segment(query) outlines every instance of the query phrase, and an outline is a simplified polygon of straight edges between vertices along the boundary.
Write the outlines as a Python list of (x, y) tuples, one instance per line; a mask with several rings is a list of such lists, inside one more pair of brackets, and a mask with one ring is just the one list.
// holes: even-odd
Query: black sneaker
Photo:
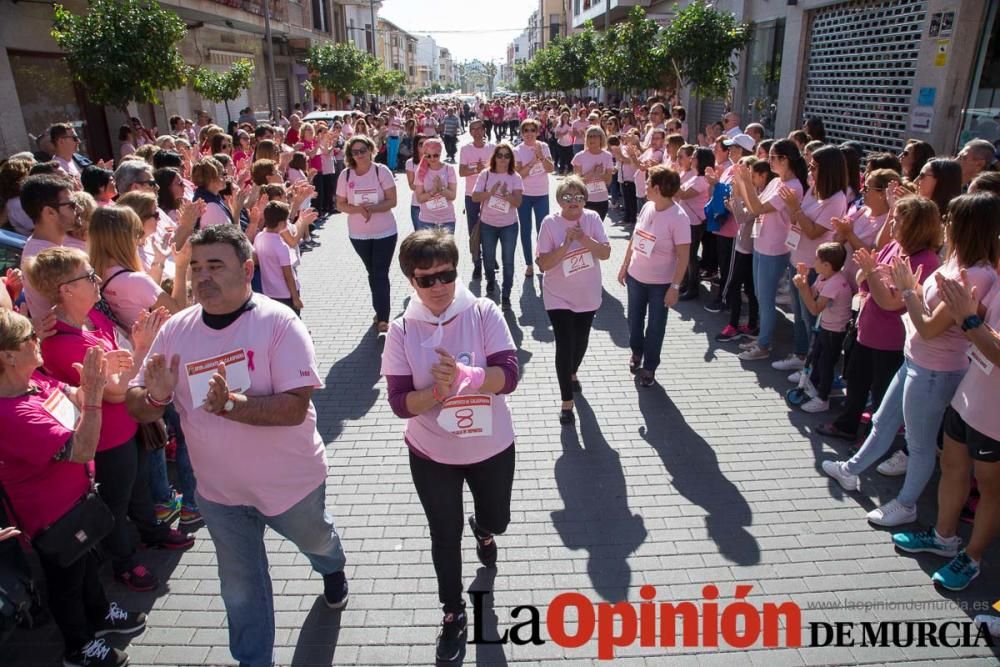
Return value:
[(95, 638), (100, 638), (110, 634), (131, 634), (145, 629), (146, 623), (146, 614), (139, 612), (130, 612), (119, 607), (116, 602), (111, 602), (107, 614), (98, 622), (98, 628), (94, 634)]
[(715, 300), (703, 306), (703, 307), (707, 312), (717, 313), (721, 312), (724, 308), (724, 303), (720, 300)]
[(503, 310), (511, 310), (512, 306), (511, 301), (509, 297), (503, 297), (501, 300), (501, 306)]
[(442, 623), (437, 639), (436, 654), (437, 660), (443, 662), (453, 662), (458, 659), (465, 645), (467, 636), (467, 621), (465, 612), (445, 614)]
[(347, 605), (349, 588), (344, 571), (324, 575), (324, 598), (327, 606), (331, 609), (342, 609)]
[(477, 556), (482, 564), (487, 567), (495, 567), (497, 559), (497, 547), (493, 535), (479, 529), (475, 519), (474, 515), (470, 515), (468, 521), (470, 527), (476, 540), (477, 544), (476, 548)]
[(559, 422), (562, 425), (572, 425), (575, 421), (575, 417), (573, 409), (563, 409), (560, 411)]
[(488, 280), (486, 287), (486, 294), (495, 294), (497, 290), (497, 285), (495, 280)]
[(127, 654), (106, 644), (104, 639), (94, 639), (86, 644), (80, 649), (64, 656), (63, 667), (123, 667), (129, 664), (129, 660)]
[(478, 281), (482, 279), (482, 269), (481, 265), (475, 265), (472, 277), (473, 280)]

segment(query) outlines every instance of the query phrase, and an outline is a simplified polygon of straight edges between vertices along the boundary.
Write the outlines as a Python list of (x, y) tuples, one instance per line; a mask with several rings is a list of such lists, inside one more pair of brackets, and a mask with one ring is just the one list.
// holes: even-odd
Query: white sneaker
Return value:
[(897, 450), (891, 457), (878, 465), (876, 469), (880, 474), (891, 477), (905, 475), (908, 464), (908, 455), (902, 450)]
[(819, 399), (818, 397), (814, 397), (800, 406), (803, 411), (809, 413), (815, 413), (824, 412), (829, 409), (829, 401)]
[(747, 342), (741, 343), (738, 345), (739, 349), (745, 351), (751, 349), (757, 345), (756, 338)]
[(763, 348), (756, 344), (755, 343), (752, 347), (742, 352), (738, 355), (738, 359), (744, 361), (748, 361), (768, 359), (770, 356), (770, 350)]
[(790, 383), (798, 385), (800, 383), (802, 375), (802, 371), (796, 371), (791, 374), (787, 378)]
[(794, 354), (790, 354), (786, 358), (772, 363), (772, 367), (777, 370), (790, 371), (800, 370), (804, 368), (805, 364), (805, 360)]
[(995, 637), (1000, 637), (1000, 616), (982, 614), (975, 616), (974, 621), (975, 625), (985, 625), (990, 634)]
[(842, 487), (848, 491), (856, 491), (860, 490), (860, 481), (858, 476), (850, 474), (843, 469), (844, 461), (839, 461), (828, 460), (823, 462), (821, 466), (824, 473), (837, 480)]
[(868, 513), (867, 518), (870, 523), (880, 526), (893, 527), (914, 522), (917, 517), (917, 512), (915, 507), (908, 508), (899, 503), (897, 499), (893, 499), (888, 503)]

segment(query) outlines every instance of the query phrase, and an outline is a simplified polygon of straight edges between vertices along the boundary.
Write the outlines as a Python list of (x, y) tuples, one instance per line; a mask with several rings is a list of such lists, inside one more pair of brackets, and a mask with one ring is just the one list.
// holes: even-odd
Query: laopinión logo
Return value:
[[(598, 660), (612, 660), (616, 649), (636, 645), (647, 648), (696, 647), (716, 647), (747, 648), (757, 645), (769, 648), (801, 648), (803, 629), (801, 609), (794, 601), (778, 603), (767, 602), (758, 607), (747, 601), (753, 585), (736, 585), (733, 601), (719, 606), (719, 588), (710, 584), (703, 587), (701, 602), (656, 602), (656, 588), (648, 584), (639, 589), (640, 602), (595, 603), (581, 593), (565, 592), (556, 595), (548, 605), (543, 626), (550, 641), (564, 648), (580, 648), (596, 637)], [(809, 646), (862, 647), (958, 647), (995, 646), (987, 627), (968, 622), (895, 621), (879, 622), (809, 622)], [(535, 605), (520, 605), (511, 610), (512, 627), (498, 631), (498, 639), (485, 639), (483, 624), (485, 591), (470, 591), (473, 601), (473, 634), (469, 644), (544, 644), (542, 615)]]

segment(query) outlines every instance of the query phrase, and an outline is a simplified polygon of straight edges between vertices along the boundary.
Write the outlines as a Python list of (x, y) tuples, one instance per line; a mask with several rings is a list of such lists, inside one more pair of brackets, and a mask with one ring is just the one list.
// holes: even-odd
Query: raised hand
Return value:
[(161, 354), (153, 354), (146, 363), (144, 379), (146, 388), (151, 398), (158, 402), (167, 402), (172, 395), (177, 384), (180, 359), (179, 355), (174, 355), (168, 365), (165, 357)]

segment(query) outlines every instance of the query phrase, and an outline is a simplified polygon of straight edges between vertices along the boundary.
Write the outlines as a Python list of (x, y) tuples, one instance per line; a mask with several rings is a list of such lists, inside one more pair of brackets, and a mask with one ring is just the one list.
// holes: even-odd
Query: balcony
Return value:
[[(263, 0), (209, 0), (215, 4), (222, 5), (243, 11), (254, 15), (263, 17)], [(288, 21), (288, 11), (287, 0), (270, 0), (270, 20), (283, 23)]]
[(652, 0), (573, 0), (572, 25), (574, 29), (582, 28), (587, 19), (593, 21), (596, 28), (603, 29), (605, 12), (610, 5), (610, 12), (609, 23), (613, 24), (625, 18), (633, 6), (649, 7)]

